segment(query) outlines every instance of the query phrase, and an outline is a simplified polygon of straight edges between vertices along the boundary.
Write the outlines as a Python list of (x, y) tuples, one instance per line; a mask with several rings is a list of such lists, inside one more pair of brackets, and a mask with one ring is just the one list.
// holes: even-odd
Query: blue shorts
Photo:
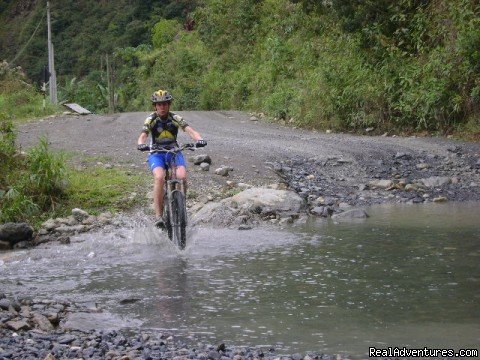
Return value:
[(175, 155), (175, 160), (173, 164), (175, 166), (182, 166), (186, 167), (185, 160), (181, 152), (176, 154), (170, 153), (158, 153), (150, 154), (148, 158), (148, 162), (149, 166), (152, 171), (157, 167), (162, 167), (163, 169), (167, 169), (170, 162)]

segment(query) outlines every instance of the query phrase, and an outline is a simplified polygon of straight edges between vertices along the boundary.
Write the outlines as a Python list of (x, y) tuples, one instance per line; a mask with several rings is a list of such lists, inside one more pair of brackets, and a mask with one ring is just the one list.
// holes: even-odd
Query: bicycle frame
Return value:
[[(168, 201), (169, 218), (172, 219), (173, 210), (172, 205), (172, 201), (170, 201), (173, 197), (173, 192), (180, 191), (186, 199), (185, 185), (185, 181), (181, 179), (177, 179), (176, 174), (176, 166), (174, 166), (177, 154), (177, 152), (173, 152), (173, 156), (171, 156), (169, 160), (167, 165), (168, 169), (167, 169), (165, 177), (164, 194), (164, 202)], [(174, 226), (179, 226), (179, 224), (171, 224)]]
[(186, 225), (187, 221), (186, 202), (186, 188), (184, 180), (177, 178), (176, 174), (177, 166), (174, 165), (178, 153), (185, 149), (193, 150), (195, 146), (194, 144), (185, 144), (184, 146), (171, 149), (165, 148), (155, 149), (151, 149), (149, 153), (162, 153), (171, 154), (171, 156), (167, 158), (167, 170), (165, 175), (164, 196), (164, 206), (163, 210), (166, 229), (169, 237), (182, 250), (186, 244)]

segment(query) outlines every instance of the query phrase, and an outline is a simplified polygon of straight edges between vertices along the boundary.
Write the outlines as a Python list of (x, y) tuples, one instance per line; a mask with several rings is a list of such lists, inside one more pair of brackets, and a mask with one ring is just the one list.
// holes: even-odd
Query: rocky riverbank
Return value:
[(69, 329), (65, 322), (71, 314), (92, 313), (98, 313), (102, 311), (96, 307), (90, 308), (66, 301), (61, 302), (48, 300), (25, 298), (8, 298), (0, 292), (0, 359), (41, 359), (45, 360), (66, 359), (120, 359), (124, 360), (133, 359), (168, 359), (183, 360), (188, 359), (211, 360), (224, 360), (271, 359), (294, 360), (341, 359), (341, 357), (317, 353), (295, 354), (280, 354), (272, 347), (249, 348), (245, 347), (230, 347), (222, 343), (213, 345), (196, 342), (193, 338), (188, 339), (188, 343), (168, 333), (148, 331), (120, 330), (96, 330), (82, 331)]
[(97, 216), (91, 215), (87, 212), (78, 208), (73, 208), (70, 216), (63, 218), (52, 218), (45, 221), (37, 232), (27, 223), (6, 223), (0, 225), (0, 250), (20, 249), (38, 245), (44, 243), (54, 241), (64, 244), (70, 243), (70, 237), (82, 233), (101, 230), (106, 231), (125, 225), (119, 217), (115, 218), (110, 212), (106, 212), (102, 213)]
[(284, 181), (287, 187), (299, 194), (306, 202), (309, 214), (321, 217), (328, 217), (353, 208), (385, 203), (407, 203), (412, 204), (434, 202), (459, 201), (480, 201), (480, 154), (465, 150), (458, 146), (451, 146), (446, 156), (424, 153), (404, 152), (386, 153), (375, 159), (352, 159), (335, 157), (317, 158), (305, 158), (295, 157), (284, 161), (271, 163), (272, 168)]

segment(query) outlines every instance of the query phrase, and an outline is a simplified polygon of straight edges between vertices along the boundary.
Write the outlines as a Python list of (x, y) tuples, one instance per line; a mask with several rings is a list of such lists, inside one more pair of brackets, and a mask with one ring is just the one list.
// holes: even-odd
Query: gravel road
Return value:
[[(326, 133), (298, 129), (251, 119), (249, 114), (233, 111), (187, 111), (178, 113), (208, 141), (208, 146), (189, 156), (197, 154), (207, 154), (213, 159), (210, 171), (204, 171), (190, 163), (189, 170), (190, 186), (203, 194), (208, 190), (212, 192), (225, 187), (227, 181), (240, 182), (258, 186), (278, 182), (280, 174), (287, 183), (299, 192), (312, 194), (312, 188), (316, 190), (313, 196), (337, 196), (337, 202), (348, 202), (353, 205), (411, 200), (416, 202), (442, 195), (451, 200), (480, 200), (480, 144), (456, 141), (440, 138), (414, 137), (384, 137)], [(79, 163), (107, 163), (117, 166), (126, 166), (148, 174), (148, 170), (145, 164), (145, 155), (136, 150), (136, 141), (147, 113), (123, 113), (105, 116), (96, 115), (76, 116), (68, 115), (34, 121), (19, 127), (19, 143), (25, 147), (35, 144), (41, 135), (46, 135), (53, 148), (65, 150), (74, 154), (72, 161)], [(368, 182), (381, 179), (404, 182), (402, 186), (416, 180), (432, 177), (450, 177), (452, 185), (436, 191), (406, 194), (402, 189), (372, 189)], [(214, 170), (222, 165), (229, 166), (235, 169), (226, 177), (216, 175)], [(182, 132), (179, 137), (179, 143), (190, 141)], [(301, 181), (310, 175), (307, 181)]]

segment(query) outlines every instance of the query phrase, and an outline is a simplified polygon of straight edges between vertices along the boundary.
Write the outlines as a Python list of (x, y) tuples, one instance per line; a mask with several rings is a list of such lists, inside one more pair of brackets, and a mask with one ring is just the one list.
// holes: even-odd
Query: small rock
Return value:
[(414, 191), (418, 189), (419, 188), (415, 185), (413, 184), (407, 184), (407, 186), (406, 184), (404, 188), (405, 190), (406, 191)]
[(6, 323), (7, 327), (15, 331), (24, 330), (30, 330), (31, 328), (31, 326), (24, 320), (21, 320), (17, 321), (9, 321)]
[(90, 216), (82, 221), (82, 224), (85, 225), (93, 225), (97, 220), (98, 219), (94, 216), (90, 215)]
[(65, 235), (60, 235), (62, 236), (58, 236), (57, 241), (61, 243), (62, 244), (70, 244), (71, 241), (69, 236)]
[(369, 182), (369, 187), (373, 188), (388, 189), (392, 188), (394, 184), (393, 181), (384, 179), (382, 180), (374, 180)]
[(61, 344), (69, 344), (76, 340), (76, 337), (72, 335), (63, 335), (58, 338), (58, 343)]
[(74, 226), (61, 226), (56, 229), (56, 232), (60, 233), (65, 234), (82, 233), (88, 230), (88, 227), (85, 225), (78, 225)]
[(54, 329), (53, 326), (48, 319), (48, 318), (43, 315), (39, 313), (34, 313), (33, 318), (33, 320), (38, 326), (42, 331), (50, 331)]
[(250, 230), (254, 228), (251, 225), (243, 224), (239, 226), (238, 229), (239, 230)]
[(324, 210), (324, 206), (317, 206), (310, 210), (311, 213), (318, 216), (323, 216)]
[(425, 163), (420, 163), (416, 165), (416, 168), (420, 170), (424, 170), (429, 168), (430, 167), (429, 164)]
[(418, 180), (425, 186), (430, 188), (435, 187), (440, 187), (451, 183), (451, 178), (447, 177), (433, 176), (431, 177)]
[(251, 116), (250, 119), (250, 121), (254, 121), (254, 122), (258, 121), (258, 118), (255, 116)]
[(84, 220), (88, 218), (89, 214), (85, 211), (81, 209), (77, 208), (73, 208), (75, 209), (72, 209), (72, 215), (78, 222), (82, 222)]
[(58, 222), (53, 219), (49, 219), (43, 223), (42, 226), (42, 227), (48, 231), (50, 231), (61, 225)]
[(408, 153), (402, 152), (397, 152), (395, 156), (395, 159), (401, 159), (408, 160), (412, 159), (412, 155)]
[(365, 129), (365, 132), (368, 133), (373, 131), (375, 129), (373, 127), (369, 127)]
[(215, 170), (215, 174), (222, 176), (228, 176), (229, 174), (230, 168), (226, 167), (222, 167), (220, 168), (219, 168)]
[(369, 216), (367, 212), (365, 210), (361, 209), (353, 209), (344, 212), (342, 213), (336, 214), (331, 218), (340, 219), (355, 219), (368, 218)]
[(5, 298), (1, 298), (3, 299), (0, 299), (0, 309), (4, 310), (8, 310), (11, 304), (9, 300)]
[(447, 200), (447, 198), (443, 196), (438, 196), (440, 197), (435, 197), (433, 200), (433, 202), (437, 203), (446, 202)]
[(31, 241), (33, 234), (33, 228), (26, 223), (14, 223), (11, 222), (0, 225), (0, 241), (9, 242), (12, 246), (19, 242), (24, 241)]
[(111, 219), (113, 216), (111, 212), (107, 211), (108, 212), (104, 212), (99, 215), (100, 216), (105, 217), (103, 218)]
[(210, 167), (210, 164), (206, 162), (202, 162), (200, 165), (200, 168), (204, 171), (209, 171)]
[(210, 156), (205, 154), (200, 154), (202, 155), (197, 155), (193, 157), (193, 161), (194, 165), (200, 165), (203, 163), (208, 163), (210, 166), (212, 163), (212, 161)]
[(79, 221), (72, 215), (67, 218), (67, 224), (65, 225), (72, 226), (78, 225)]

